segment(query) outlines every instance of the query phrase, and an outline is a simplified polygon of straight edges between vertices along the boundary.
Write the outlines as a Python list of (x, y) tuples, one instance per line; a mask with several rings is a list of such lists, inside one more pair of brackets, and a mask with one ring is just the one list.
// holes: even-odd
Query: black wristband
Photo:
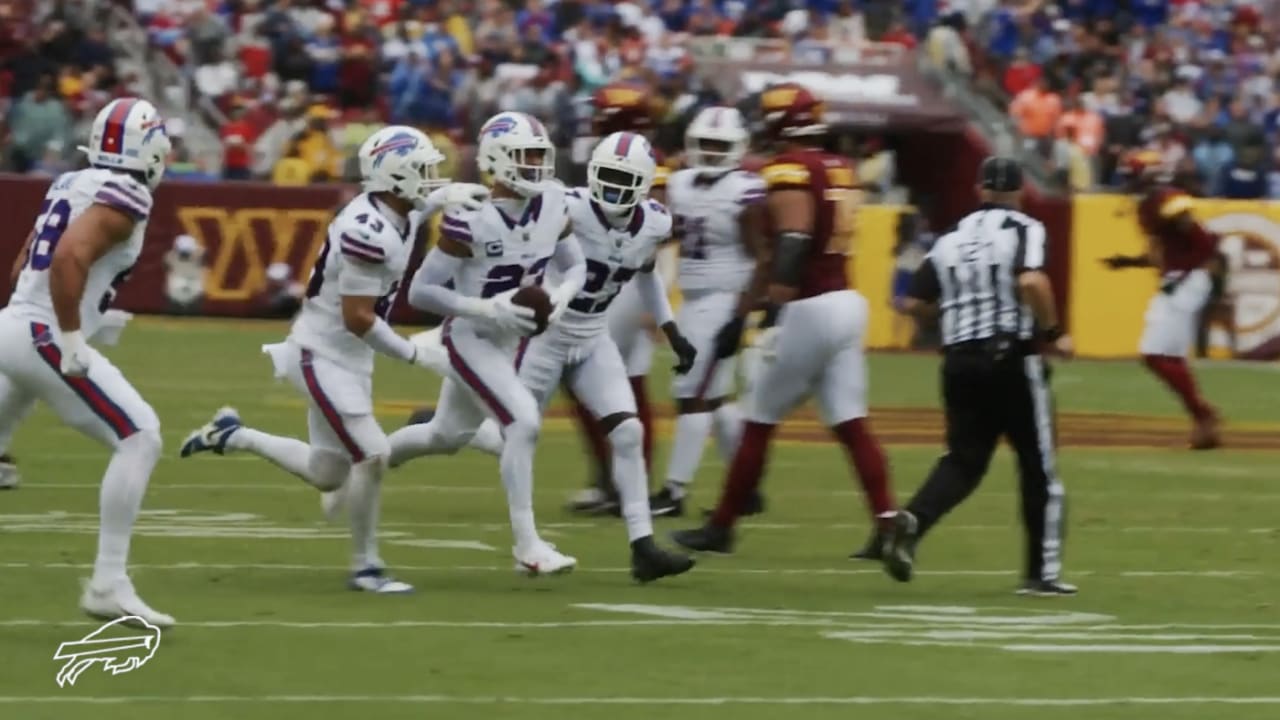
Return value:
[(761, 329), (766, 329), (772, 327), (776, 324), (781, 308), (780, 304), (771, 303), (766, 305), (763, 311), (763, 316), (757, 326)]
[(1064, 332), (1060, 326), (1056, 325), (1041, 331), (1041, 337), (1048, 342), (1054, 342), (1063, 336)]

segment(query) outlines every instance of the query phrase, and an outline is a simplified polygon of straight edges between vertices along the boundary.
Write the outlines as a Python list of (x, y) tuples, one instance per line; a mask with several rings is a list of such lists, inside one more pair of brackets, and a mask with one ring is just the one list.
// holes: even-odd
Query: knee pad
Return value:
[(308, 461), (308, 467), (311, 484), (322, 491), (327, 492), (338, 489), (345, 483), (352, 464), (346, 454), (317, 448), (312, 448)]
[(609, 434), (610, 441), (615, 451), (620, 454), (627, 454), (633, 452), (640, 452), (643, 446), (644, 436), (644, 427), (636, 417), (630, 417), (618, 424)]

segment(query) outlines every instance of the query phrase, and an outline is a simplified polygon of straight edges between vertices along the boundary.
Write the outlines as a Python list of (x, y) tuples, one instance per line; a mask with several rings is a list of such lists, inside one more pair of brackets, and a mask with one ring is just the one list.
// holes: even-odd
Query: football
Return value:
[(552, 308), (552, 302), (547, 292), (540, 286), (522, 286), (511, 298), (511, 302), (516, 305), (533, 309), (535, 314), (534, 318), (537, 325), (535, 335), (542, 333), (547, 329)]

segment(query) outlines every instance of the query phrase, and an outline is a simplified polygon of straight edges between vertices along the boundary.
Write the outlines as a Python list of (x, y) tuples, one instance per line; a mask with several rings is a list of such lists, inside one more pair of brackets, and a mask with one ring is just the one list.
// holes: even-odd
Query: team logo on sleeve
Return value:
[[(83, 673), (96, 664), (101, 664), (104, 671), (117, 675), (133, 671), (145, 664), (153, 657), (160, 643), (161, 632), (159, 628), (136, 616), (127, 616), (109, 622), (80, 640), (61, 643), (52, 659), (66, 661), (55, 677), (60, 688), (74, 685)], [(130, 635), (119, 634), (125, 630), (136, 631)]]

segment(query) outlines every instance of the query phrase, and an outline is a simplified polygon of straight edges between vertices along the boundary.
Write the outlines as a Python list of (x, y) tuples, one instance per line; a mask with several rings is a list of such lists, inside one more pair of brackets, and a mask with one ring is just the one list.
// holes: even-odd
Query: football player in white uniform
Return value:
[[(611, 467), (632, 552), (632, 576), (642, 583), (685, 572), (694, 565), (690, 557), (661, 550), (654, 542), (644, 453), (644, 429), (637, 415), (637, 405), (620, 351), (609, 333), (608, 309), (624, 287), (633, 287), (641, 299), (644, 310), (653, 316), (679, 360), (675, 372), (684, 373), (694, 364), (696, 352), (674, 322), (665, 287), (655, 268), (658, 246), (670, 236), (672, 221), (664, 206), (646, 197), (657, 165), (648, 141), (638, 133), (618, 132), (607, 137), (594, 149), (588, 167), (588, 188), (568, 191), (568, 200), (573, 229), (586, 258), (586, 282), (558, 322), (543, 333), (522, 343), (515, 356), (518, 375), (544, 409), (562, 380), (600, 425), (611, 446)], [(497, 428), (489, 420), (477, 435), (497, 435)]]
[(735, 369), (733, 360), (718, 360), (714, 349), (717, 332), (734, 314), (744, 287), (750, 279), (765, 227), (762, 204), (766, 185), (758, 175), (739, 169), (751, 138), (740, 111), (727, 107), (708, 107), (692, 120), (686, 135), (686, 169), (675, 172), (669, 180), (668, 203), (676, 220), (676, 233), (680, 243), (679, 285), (683, 300), (677, 319), (697, 349), (697, 358), (691, 371), (674, 379), (677, 418), (664, 488), (651, 501), (655, 514), (681, 516), (688, 485), (700, 463), (705, 442), (714, 426), (718, 447), (726, 462), (733, 458), (742, 425), (742, 412), (730, 397)]
[(440, 333), (451, 367), (441, 392), (434, 416), (428, 423), (409, 425), (391, 435), (391, 466), (421, 455), (453, 453), (470, 442), (487, 416), (501, 425), (500, 473), (507, 493), (517, 571), (533, 575), (566, 573), (576, 565), (576, 558), (562, 554), (538, 536), (532, 507), (533, 457), (542, 419), (538, 402), (517, 376), (513, 361), (519, 343), (538, 329), (532, 308), (514, 304), (511, 297), (524, 285), (541, 285), (549, 263), (561, 274), (562, 282), (551, 294), (553, 324), (584, 285), (586, 270), (582, 250), (570, 231), (564, 187), (554, 180), (554, 148), (542, 123), (525, 113), (503, 112), (489, 119), (479, 133), (477, 160), (480, 172), (492, 180), (492, 199), (477, 211), (446, 213), (439, 242), (427, 255), (412, 282), (408, 300), (415, 307), (447, 318)]
[(170, 145), (157, 110), (146, 100), (126, 98), (112, 101), (94, 118), (89, 146), (80, 149), (88, 155), (90, 168), (60, 175), (48, 190), (25, 250), (25, 261), (9, 304), (0, 314), (0, 451), (6, 450), (14, 430), (36, 400), (46, 402), (64, 423), (114, 449), (100, 493), (100, 530), (95, 568), (79, 604), (91, 616), (111, 619), (135, 615), (160, 628), (174, 625), (174, 619), (149, 607), (138, 596), (127, 574), (126, 566), (132, 528), (151, 475), (162, 451), (158, 416), (109, 360), (88, 344), (102, 328), (104, 314), (141, 253), (154, 190), (162, 178)]
[(330, 223), (326, 243), (316, 261), (303, 303), (285, 342), (262, 347), (272, 360), (277, 378), (287, 378), (308, 400), (309, 443), (265, 433), (243, 425), (235, 409), (223, 407), (210, 423), (189, 435), (181, 450), (182, 457), (209, 451), (221, 455), (235, 450), (258, 454), (324, 492), (343, 488), (354, 542), (350, 589), (384, 594), (411, 592), (413, 587), (388, 575), (378, 551), (376, 533), (381, 479), (390, 453), (388, 440), (373, 414), (372, 377), (375, 353), (443, 372), (444, 357), (401, 336), (384, 320), (399, 290), (423, 217), (445, 206), (488, 194), (480, 186), (447, 183), (436, 172), (445, 158), (424, 134), (410, 127), (390, 126), (375, 133), (358, 149), (363, 192), (346, 205)]

